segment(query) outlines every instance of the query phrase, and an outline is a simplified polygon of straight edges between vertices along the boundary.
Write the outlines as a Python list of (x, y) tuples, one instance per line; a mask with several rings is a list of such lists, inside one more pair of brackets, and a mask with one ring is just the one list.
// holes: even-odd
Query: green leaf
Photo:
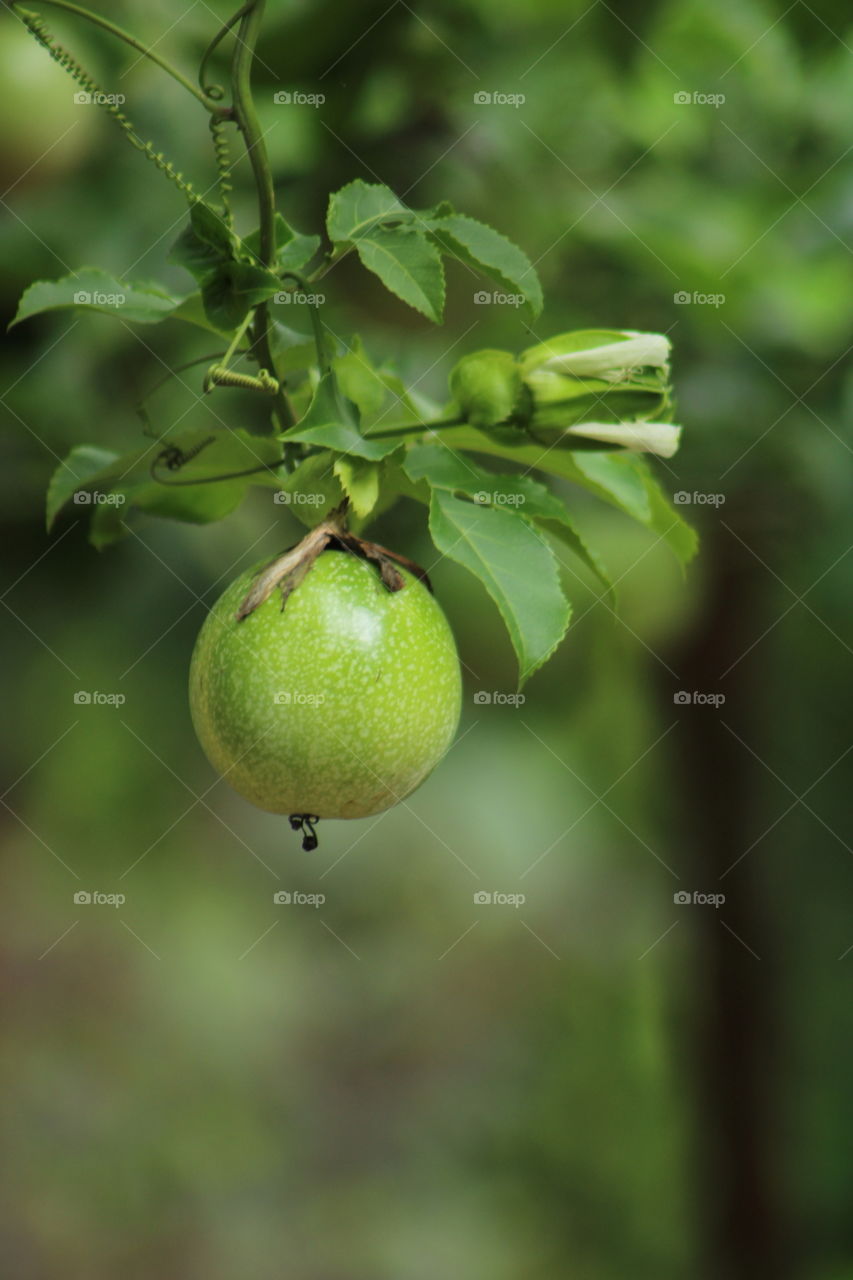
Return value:
[(444, 274), (440, 256), (437, 250), (422, 233), (412, 228), (378, 227), (356, 242), (357, 251), (364, 265), (376, 274), (391, 292), (436, 323), (441, 321), (444, 303)]
[(361, 434), (354, 408), (340, 393), (334, 374), (328, 372), (320, 380), (308, 411), (297, 424), (282, 435), (281, 439), (317, 444), (338, 452), (373, 461), (378, 461), (399, 447), (399, 441), (394, 439), (370, 441)]
[[(585, 451), (576, 453), (574, 464), (578, 474), (575, 481), (598, 495), (605, 497), (641, 523), (648, 526), (651, 520), (651, 511), (642, 462), (635, 456), (624, 453)], [(552, 462), (549, 454), (546, 464)]]
[[(275, 215), (276, 241), (276, 259), (278, 272), (292, 271), (297, 272), (307, 265), (321, 246), (320, 236), (314, 235), (305, 235), (294, 230), (285, 220), (278, 211)], [(262, 265), (260, 258), (260, 230), (259, 228), (242, 239), (242, 246), (258, 264)]]
[(173, 314), (181, 301), (154, 284), (123, 282), (96, 268), (83, 268), (78, 272), (55, 281), (39, 281), (30, 286), (21, 297), (17, 312), (9, 328), (32, 316), (46, 311), (71, 308), (95, 311), (115, 316), (125, 321), (135, 323), (158, 323)]
[(192, 325), (210, 333), (227, 338), (229, 334), (228, 330), (224, 330), (212, 323), (205, 312), (201, 292), (197, 291), (183, 298), (170, 317)]
[(280, 282), (274, 274), (263, 268), (240, 262), (229, 262), (222, 265), (202, 286), (201, 291), (205, 312), (212, 325), (230, 332), (241, 323), (250, 309), (271, 297), (282, 288)]
[(334, 464), (334, 473), (338, 478), (344, 491), (349, 498), (353, 509), (359, 517), (367, 517), (373, 510), (379, 498), (381, 463), (364, 460), (359, 458), (339, 457)]
[(482, 581), (504, 619), (518, 659), (520, 687), (551, 655), (565, 634), (571, 611), (561, 589), (554, 555), (546, 541), (518, 511), (478, 505), (463, 501), (440, 489), (434, 489), (430, 512), (430, 532), (437, 548), (445, 555), (461, 564)]
[(58, 514), (76, 492), (88, 496), (87, 483), (99, 475), (108, 471), (119, 455), (113, 452), (89, 445), (76, 446), (54, 472), (49, 483), (46, 508), (46, 523), (48, 531), (52, 528)]
[(333, 365), (341, 390), (346, 397), (356, 405), (363, 421), (375, 418), (381, 411), (390, 397), (387, 381), (374, 369), (359, 337), (355, 336), (348, 351), (334, 360)]
[(343, 500), (344, 492), (340, 482), (333, 469), (335, 455), (330, 451), (324, 451), (304, 459), (289, 476), (281, 482), (281, 493), (276, 500), (286, 505), (289, 512), (309, 528), (313, 527)]
[(437, 218), (427, 218), (427, 224), (444, 252), (456, 257), (470, 267), (485, 274), (498, 283), (509, 293), (524, 295), (529, 312), (535, 317), (541, 313), (543, 304), (542, 289), (535, 269), (525, 253), (511, 241), (491, 227), (465, 215), (450, 213)]
[[(279, 487), (281, 448), (274, 438), (254, 436), (242, 429), (213, 433), (195, 428), (121, 456), (87, 446), (75, 448), (52, 479), (48, 499), (49, 519), (54, 520), (58, 510), (76, 494), (86, 494), (85, 505), (92, 514), (90, 540), (100, 548), (128, 534), (127, 518), (132, 509), (186, 522), (207, 523), (221, 518), (237, 508), (251, 484)], [(188, 453), (204, 442), (205, 447), (182, 467), (172, 473), (162, 466), (157, 469), (157, 480), (151, 473), (152, 464), (166, 443), (175, 445)], [(269, 471), (210, 483), (184, 484), (236, 471), (247, 470), (265, 463)], [(80, 477), (76, 484), (71, 481), (75, 473)]]
[(449, 448), (500, 457), (529, 469), (536, 469), (571, 481), (624, 512), (651, 530), (662, 535), (683, 565), (696, 553), (696, 535), (663, 496), (645, 459), (627, 451), (612, 452), (568, 449), (556, 446), (548, 448), (532, 443), (516, 444), (498, 439), (467, 426), (442, 430), (442, 440)]
[(698, 534), (683, 518), (680, 513), (665, 497), (656, 478), (651, 471), (644, 459), (636, 459), (645, 473), (644, 477), (650, 512), (648, 526), (662, 537), (684, 567), (692, 560), (698, 549)]
[(330, 196), (327, 217), (327, 232), (333, 243), (355, 241), (376, 226), (388, 221), (410, 221), (416, 216), (396, 196), (388, 187), (380, 184), (369, 184), (357, 179)]
[(403, 466), (413, 483), (425, 478), (432, 487), (464, 494), (482, 505), (517, 511), (559, 537), (582, 561), (608, 590), (612, 592), (612, 584), (598, 557), (588, 548), (563, 502), (544, 485), (528, 476), (494, 474), (486, 470), (442, 445), (426, 443), (408, 449)]
[(190, 223), (174, 243), (169, 254), (169, 259), (184, 267), (202, 286), (214, 275), (222, 265), (236, 258), (236, 246), (234, 237), (221, 217), (201, 202), (196, 202), (190, 208)]
[(300, 423), (281, 438), (319, 445), (332, 449), (337, 452), (374, 461), (380, 460), (397, 448), (400, 442), (392, 439), (372, 441), (363, 437), (356, 427), (348, 422), (331, 422), (306, 428)]
[(298, 272), (305, 268), (314, 257), (320, 248), (322, 243), (320, 236), (313, 234), (305, 235), (294, 232), (291, 238), (287, 243), (279, 245), (277, 249), (277, 261), (279, 272), (284, 273), (289, 271)]
[(306, 369), (316, 362), (316, 352), (313, 335), (303, 334), (286, 326), (279, 321), (273, 320), (270, 326), (271, 348), (277, 369), (282, 373), (287, 373)]
[(197, 239), (224, 253), (233, 251), (235, 238), (224, 218), (214, 209), (200, 200), (194, 200), (190, 207), (190, 220), (191, 228)]
[(242, 322), (249, 310), (270, 298), (282, 287), (275, 273), (260, 265), (237, 260), (237, 241), (222, 219), (206, 205), (198, 202), (191, 207), (190, 223), (173, 246), (170, 257), (190, 272), (201, 286), (201, 296), (206, 317), (214, 328), (230, 332)]

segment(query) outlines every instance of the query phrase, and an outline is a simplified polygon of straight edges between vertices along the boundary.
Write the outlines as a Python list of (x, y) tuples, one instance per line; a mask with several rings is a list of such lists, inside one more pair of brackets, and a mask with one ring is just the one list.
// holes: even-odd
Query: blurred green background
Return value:
[[(255, 78), (282, 210), (303, 231), (319, 230), (328, 192), (356, 177), (386, 182), (420, 208), (446, 197), (515, 238), (538, 264), (547, 311), (531, 330), (511, 307), (474, 305), (468, 272), (451, 275), (447, 330), (436, 332), (348, 261), (327, 280), (335, 327), (441, 400), (449, 367), (466, 349), (523, 346), (576, 326), (665, 330), (674, 341), (683, 451), (658, 469), (668, 491), (719, 497), (689, 506), (704, 546), (685, 583), (664, 547), (616, 513), (570, 492), (578, 523), (602, 544), (619, 587), (619, 618), (566, 566), (576, 617), (567, 642), (515, 706), (474, 697), (514, 689), (514, 664), (497, 612), (479, 586), (429, 548), (421, 510), (403, 502), (376, 525), (376, 537), (430, 566), (466, 666), (465, 714), (457, 745), (419, 793), (377, 821), (322, 824), (320, 850), (305, 855), (284, 821), (255, 811), (215, 778), (193, 737), (186, 701), (187, 662), (205, 610), (237, 570), (295, 540), (297, 525), (259, 489), (235, 515), (208, 529), (140, 519), (124, 542), (99, 556), (76, 510), (46, 537), (43, 492), (57, 461), (78, 441), (130, 450), (141, 442), (135, 402), (165, 371), (207, 350), (204, 337), (178, 325), (134, 330), (106, 316), (49, 315), (12, 331), (2, 352), (5, 691), (3, 1076), (10, 1180), (2, 1221), (9, 1276), (31, 1278), (291, 1276), (303, 1280), (553, 1279), (850, 1280), (851, 988), (850, 707), (851, 381), (853, 34), (848, 6), (687, 0), (611, 6), (601, 0), (455, 0), (427, 5), (271, 2)], [(2, 302), (9, 317), (24, 286), (90, 262), (121, 276), (190, 282), (164, 260), (186, 214), (181, 198), (34, 46), (32, 62), (2, 13)], [(160, 72), (44, 7), (45, 18), (203, 192), (214, 179), (204, 113)], [(120, 2), (109, 13), (191, 71), (227, 5)], [(157, 428), (207, 422), (194, 370), (154, 401)], [(220, 392), (216, 412), (251, 427), (254, 404)], [(237, 170), (239, 226), (251, 226), (251, 194), (244, 162)], [(322, 908), (275, 905), (278, 890), (325, 894)], [(77, 890), (125, 894), (121, 907), (74, 904)], [(322, 107), (273, 104), (281, 89), (325, 95)], [(78, 689), (123, 694), (124, 706), (74, 704)], [(526, 895), (522, 907), (475, 904), (479, 891)], [(726, 895), (720, 907), (673, 901), (680, 892)]]

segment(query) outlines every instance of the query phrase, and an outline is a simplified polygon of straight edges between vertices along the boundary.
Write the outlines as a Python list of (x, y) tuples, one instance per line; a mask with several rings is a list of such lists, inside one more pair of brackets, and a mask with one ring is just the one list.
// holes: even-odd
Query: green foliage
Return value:
[(205, 315), (213, 326), (223, 331), (234, 330), (243, 322), (250, 310), (264, 302), (281, 289), (281, 282), (275, 274), (251, 259), (221, 217), (201, 202), (196, 202), (190, 208), (190, 223), (172, 247), (171, 259), (186, 269), (200, 286)]
[(43, 312), (76, 308), (82, 311), (94, 311), (114, 316), (133, 323), (154, 324), (174, 315), (183, 300), (173, 297), (159, 285), (123, 282), (96, 268), (83, 268), (78, 272), (55, 281), (39, 281), (27, 288), (21, 298), (10, 327)]
[[(126, 283), (92, 267), (25, 290), (14, 323), (56, 309), (99, 310), (145, 326), (173, 318), (217, 335), (228, 348), (212, 362), (202, 385), (210, 395), (227, 386), (266, 398), (272, 410), (263, 436), (239, 429), (183, 427), (136, 451), (122, 452), (89, 445), (75, 447), (53, 477), (48, 494), (49, 524), (71, 502), (91, 506), (91, 539), (99, 548), (123, 536), (132, 512), (203, 524), (233, 512), (252, 485), (271, 486), (301, 521), (311, 523), (347, 497), (353, 519), (362, 525), (404, 497), (429, 506), (429, 528), (437, 549), (475, 574), (498, 605), (515, 647), (522, 682), (541, 665), (560, 641), (570, 617), (550, 539), (567, 548), (609, 590), (608, 575), (565, 504), (529, 473), (534, 470), (571, 481), (628, 514), (668, 544), (684, 564), (695, 552), (695, 537), (661, 492), (639, 451), (670, 455), (678, 445), (669, 380), (669, 342), (659, 335), (608, 329), (574, 330), (516, 354), (492, 349), (464, 355), (450, 374), (451, 401), (439, 419), (433, 406), (408, 389), (395, 369), (373, 364), (358, 337), (344, 342), (324, 319), (330, 269), (350, 251), (397, 298), (438, 325), (445, 309), (445, 262), (493, 281), (533, 318), (543, 310), (542, 286), (527, 255), (499, 232), (442, 201), (428, 210), (414, 210), (385, 185), (354, 179), (329, 197), (325, 228), (329, 243), (324, 253), (319, 233), (298, 233), (272, 205), (266, 154), (248, 95), (248, 77), (234, 72), (235, 119), (254, 160), (260, 226), (242, 237), (234, 228), (224, 185), (222, 211), (190, 193), (188, 221), (170, 250), (170, 259), (193, 277), (198, 291), (181, 297), (158, 284)], [(271, 301), (301, 306), (313, 322), (311, 335), (283, 324), (272, 312)], [(214, 115), (214, 154), (221, 171), (226, 115)], [(484, 469), (478, 454), (500, 460), (500, 474)], [(193, 89), (210, 112), (229, 111)]]
[(377, 275), (389, 290), (435, 322), (441, 321), (444, 305), (444, 275), (441, 263), (441, 254), (458, 260), (470, 269), (486, 275), (505, 288), (523, 295), (530, 314), (536, 317), (542, 310), (542, 291), (534, 268), (522, 251), (495, 230), (471, 218), (457, 215), (446, 201), (432, 210), (418, 212), (407, 207), (385, 186), (366, 183), (359, 178), (330, 197), (326, 231), (338, 251), (354, 245), (363, 264)]
[(501, 507), (464, 502), (442, 488), (433, 489), (430, 509), (430, 532), (439, 551), (464, 566), (479, 578), (499, 609), (519, 661), (519, 688), (549, 658), (563, 637), (568, 626), (571, 610), (562, 593), (556, 561), (548, 544), (525, 517)]
[[(55, 471), (48, 489), (47, 518), (49, 528), (65, 505), (72, 499), (82, 507), (92, 507), (91, 542), (100, 549), (128, 534), (127, 516), (133, 510), (185, 522), (204, 524), (224, 518), (240, 504), (250, 483), (278, 486), (281, 448), (272, 438), (252, 436), (243, 429), (213, 434), (190, 428), (138, 451), (122, 455), (90, 446), (76, 446)], [(173, 477), (167, 474), (168, 462), (160, 456), (164, 448), (176, 449), (187, 459)], [(254, 475), (220, 479), (224, 474), (251, 470)]]

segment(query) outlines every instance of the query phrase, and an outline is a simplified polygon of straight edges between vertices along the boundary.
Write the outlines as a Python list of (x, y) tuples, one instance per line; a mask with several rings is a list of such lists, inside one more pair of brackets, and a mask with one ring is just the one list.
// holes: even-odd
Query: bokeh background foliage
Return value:
[[(569, 640), (516, 706), (474, 697), (514, 690), (512, 659), (493, 606), (459, 569), (431, 555), (419, 512), (404, 502), (376, 526), (380, 539), (429, 564), (466, 664), (466, 712), (459, 743), (422, 791), (376, 824), (324, 824), (319, 853), (307, 857), (281, 821), (253, 811), (213, 777), (191, 733), (185, 691), (188, 656), (206, 607), (237, 568), (294, 540), (296, 523), (261, 490), (218, 527), (139, 523), (123, 544), (97, 556), (72, 514), (48, 541), (41, 502), (55, 459), (80, 440), (129, 449), (141, 438), (133, 404), (163, 372), (204, 349), (181, 327), (136, 331), (106, 317), (48, 316), (12, 332), (2, 354), (5, 543), (4, 1078), (12, 1185), (4, 1210), (4, 1254), (15, 1277), (293, 1275), (309, 1280), (434, 1277), (770, 1277), (840, 1280), (853, 1276), (848, 1170), (851, 928), (849, 822), (851, 435), (851, 43), (848, 7), (730, 0), (619, 5), (570, 0), (344, 5), (271, 3), (256, 81), (284, 213), (303, 231), (319, 229), (327, 192), (356, 177), (387, 182), (420, 208), (444, 197), (509, 234), (538, 262), (548, 306), (533, 332), (510, 307), (474, 305), (468, 273), (453, 276), (446, 334), (401, 307), (349, 262), (328, 277), (338, 325), (441, 399), (451, 362), (477, 346), (520, 346), (575, 326), (626, 326), (671, 334), (686, 445), (663, 470), (672, 491), (723, 495), (723, 503), (691, 507), (704, 547), (685, 584), (662, 546), (615, 514), (574, 494), (577, 521), (604, 541), (621, 600), (616, 620), (591, 583), (567, 578), (577, 606)], [(25, 284), (90, 262), (136, 278), (168, 272), (164, 256), (186, 213), (179, 198), (51, 66), (42, 81), (16, 48), (3, 96), (2, 304), (9, 317)], [(202, 189), (212, 180), (205, 121), (156, 70), (46, 12), (51, 24)], [(191, 68), (225, 6), (115, 3), (110, 14)], [(158, 394), (157, 425), (207, 421), (192, 374)], [(221, 392), (216, 411), (251, 428), (246, 398)], [(126, 894), (121, 908), (74, 905), (79, 889)], [(326, 894), (321, 909), (273, 904), (278, 890)], [(323, 107), (274, 105), (276, 90), (325, 94)], [(124, 694), (124, 706), (74, 705), (78, 689)], [(674, 904), (675, 891), (725, 893), (722, 907)], [(524, 906), (476, 906), (475, 892), (524, 893)], [(678, 690), (726, 696), (722, 706), (673, 703)], [(523, 106), (475, 102), (476, 93), (524, 94)], [(236, 201), (244, 228), (252, 212), (242, 164)], [(3, 54), (15, 44), (12, 18), (2, 14)]]

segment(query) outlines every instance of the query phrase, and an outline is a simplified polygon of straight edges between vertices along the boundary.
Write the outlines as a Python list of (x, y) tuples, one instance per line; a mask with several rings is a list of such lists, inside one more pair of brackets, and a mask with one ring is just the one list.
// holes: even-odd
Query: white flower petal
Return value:
[(544, 362), (544, 368), (577, 376), (593, 376), (610, 380), (619, 377), (623, 372), (643, 367), (667, 368), (671, 346), (665, 335), (627, 331), (631, 335), (624, 340), (552, 357)]
[(649, 453), (666, 458), (673, 456), (679, 447), (681, 427), (677, 425), (638, 421), (625, 423), (581, 423), (566, 429), (564, 435), (573, 435), (606, 443), (621, 445), (628, 450)]

